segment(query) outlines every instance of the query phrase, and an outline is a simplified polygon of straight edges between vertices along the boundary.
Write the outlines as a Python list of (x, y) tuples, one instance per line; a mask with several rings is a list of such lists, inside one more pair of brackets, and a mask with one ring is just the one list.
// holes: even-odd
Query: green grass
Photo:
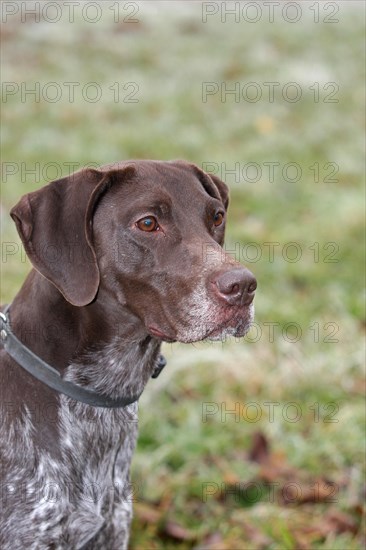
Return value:
[[(241, 342), (165, 346), (168, 365), (159, 379), (150, 382), (142, 398), (140, 439), (132, 468), (137, 490), (131, 549), (209, 548), (213, 549), (282, 549), (357, 550), (362, 547), (362, 489), (364, 482), (364, 318), (362, 276), (364, 272), (363, 133), (364, 66), (362, 4), (341, 5), (338, 24), (313, 23), (305, 2), (301, 21), (290, 25), (278, 18), (271, 24), (264, 17), (257, 23), (221, 23), (218, 16), (202, 24), (200, 3), (175, 3), (174, 9), (166, 2), (159, 5), (140, 3), (139, 24), (115, 24), (106, 2), (101, 22), (89, 25), (77, 17), (75, 24), (7, 23), (3, 37), (2, 80), (8, 82), (59, 82), (99, 83), (103, 93), (101, 101), (89, 104), (77, 92), (74, 104), (65, 95), (58, 103), (25, 101), (16, 94), (3, 104), (2, 123), (3, 162), (14, 163), (19, 172), (2, 178), (3, 243), (20, 243), (7, 212), (22, 194), (35, 189), (60, 174), (53, 163), (58, 163), (63, 175), (67, 173), (66, 162), (103, 164), (124, 158), (186, 158), (198, 163), (226, 163), (227, 169), (257, 162), (263, 175), (255, 182), (227, 175), (232, 194), (226, 246), (250, 266), (259, 283), (256, 305), (256, 328)], [(264, 96), (259, 102), (220, 100), (219, 93), (202, 103), (202, 82), (224, 82), (228, 87), (253, 81), (261, 84)], [(304, 492), (325, 480), (336, 484), (335, 502), (283, 503), (281, 490), (293, 481)], [(2, 301), (12, 300), (30, 266), (19, 253), (1, 258)], [(286, 102), (278, 92), (273, 103), (266, 100), (264, 82), (299, 83), (304, 96), (297, 103)], [(265, 466), (247, 458), (256, 433), (261, 432), (271, 447)], [(138, 103), (114, 102), (110, 85), (136, 82)], [(298, 182), (287, 182), (282, 171), (286, 164), (296, 162), (303, 172)], [(284, 260), (287, 244), (295, 242), (302, 255), (296, 263)], [(327, 82), (338, 84), (337, 103), (324, 103)], [(262, 491), (259, 497), (242, 490), (248, 482), (256, 482)], [(23, 173), (20, 162), (29, 169), (40, 162), (40, 177)], [(202, 420), (207, 403), (216, 403), (218, 412)], [(265, 162), (279, 162), (271, 182)], [(253, 262), (253, 249), (244, 247), (255, 242), (263, 255)], [(309, 87), (319, 81), (320, 99), (317, 103)], [(272, 503), (268, 491), (268, 475), (276, 487)], [(266, 243), (278, 243), (271, 259)], [(334, 182), (327, 181), (333, 168), (338, 168)], [(315, 163), (319, 166), (319, 181), (314, 177)], [(296, 411), (301, 413), (297, 422), (290, 421)], [(273, 340), (268, 323), (275, 323)], [(209, 483), (213, 494), (203, 496)], [(252, 416), (257, 406), (262, 418)], [(273, 403), (273, 419), (267, 403)]]

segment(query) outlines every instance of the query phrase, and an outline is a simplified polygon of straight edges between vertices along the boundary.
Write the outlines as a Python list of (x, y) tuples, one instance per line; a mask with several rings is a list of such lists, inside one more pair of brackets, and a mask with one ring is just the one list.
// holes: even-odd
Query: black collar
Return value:
[[(7, 306), (4, 312), (0, 312), (0, 342), (6, 351), (19, 365), (36, 378), (51, 388), (73, 399), (87, 404), (92, 406), (108, 408), (121, 408), (137, 401), (142, 393), (129, 397), (125, 397), (118, 399), (113, 399), (106, 395), (100, 394), (63, 379), (58, 371), (34, 354), (30, 349), (23, 345), (13, 333), (10, 326), (8, 311), (10, 306)], [(159, 355), (157, 363), (151, 378), (156, 378), (167, 363), (163, 355)]]

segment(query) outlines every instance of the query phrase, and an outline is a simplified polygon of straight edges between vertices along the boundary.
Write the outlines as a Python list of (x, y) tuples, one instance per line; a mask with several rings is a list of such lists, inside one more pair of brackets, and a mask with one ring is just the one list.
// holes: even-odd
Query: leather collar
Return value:
[[(114, 399), (108, 396), (80, 386), (62, 378), (59, 372), (36, 355), (19, 340), (13, 333), (11, 329), (8, 312), (10, 305), (8, 305), (4, 312), (0, 312), (0, 343), (8, 354), (22, 367), (29, 373), (37, 379), (56, 391), (64, 394), (73, 399), (95, 407), (114, 408), (121, 408), (138, 401), (142, 392), (136, 395)], [(157, 363), (151, 378), (156, 378), (167, 363), (163, 355), (159, 355)]]

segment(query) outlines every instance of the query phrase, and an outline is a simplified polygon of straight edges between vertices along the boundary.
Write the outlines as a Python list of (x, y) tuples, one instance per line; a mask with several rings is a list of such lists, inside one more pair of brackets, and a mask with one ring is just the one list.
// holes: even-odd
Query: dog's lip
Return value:
[[(197, 339), (189, 340), (168, 334), (153, 324), (148, 325), (147, 329), (152, 336), (166, 342), (171, 343), (179, 341), (185, 343), (191, 343), (205, 340), (209, 338), (218, 336), (227, 330), (231, 330), (235, 336), (240, 337), (244, 336), (250, 328), (252, 321), (252, 317), (250, 314), (251, 306), (241, 306), (236, 308), (234, 313), (230, 312), (231, 314), (225, 319), (220, 319), (203, 334)], [(227, 310), (230, 311), (231, 307)]]
[(149, 325), (148, 328), (149, 331), (153, 336), (165, 341), (166, 342), (174, 342), (177, 340), (165, 333), (154, 325)]
[(211, 337), (216, 337), (222, 335), (226, 330), (230, 330), (231, 331), (233, 336), (239, 338), (245, 336), (249, 330), (252, 322), (248, 322), (244, 324), (240, 324), (236, 326), (225, 325), (220, 327), (217, 327), (213, 330), (206, 334), (205, 339), (209, 339)]
[[(231, 316), (223, 322), (216, 325), (213, 329), (206, 333), (205, 338), (209, 338), (211, 336), (215, 336), (219, 335), (226, 330), (232, 330), (236, 332), (239, 338), (241, 334), (245, 335), (250, 328), (252, 320), (251, 321), (247, 305), (245, 308), (241, 308), (237, 311)], [(241, 316), (240, 313), (245, 313)]]

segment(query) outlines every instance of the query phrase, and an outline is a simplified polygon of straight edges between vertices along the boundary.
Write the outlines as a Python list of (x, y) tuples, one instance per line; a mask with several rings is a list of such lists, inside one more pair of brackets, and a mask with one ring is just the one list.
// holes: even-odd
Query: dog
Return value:
[(127, 549), (132, 511), (129, 472), (137, 436), (137, 399), (162, 359), (160, 352), (161, 342), (191, 343), (206, 339), (219, 340), (229, 335), (240, 337), (246, 335), (253, 318), (253, 300), (257, 284), (253, 274), (224, 251), (223, 246), (228, 203), (228, 186), (218, 178), (185, 161), (156, 161), (140, 160), (107, 165), (99, 169), (84, 169), (24, 196), (10, 212), (33, 268), (13, 301), (1, 315), (1, 448), (2, 480), (1, 546), (4, 550), (29, 549)]

